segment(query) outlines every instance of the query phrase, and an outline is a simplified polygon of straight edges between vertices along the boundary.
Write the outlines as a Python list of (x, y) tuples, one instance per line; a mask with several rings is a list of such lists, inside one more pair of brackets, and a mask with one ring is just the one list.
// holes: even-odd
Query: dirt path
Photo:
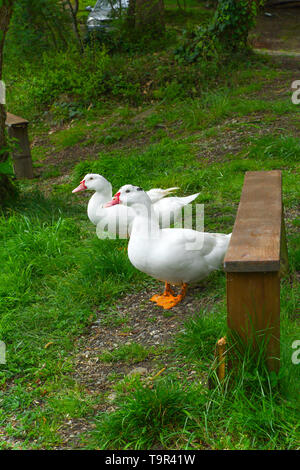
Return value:
[[(183, 367), (182, 360), (180, 370), (176, 364), (176, 360), (172, 359), (169, 353), (174, 341), (174, 335), (183, 329), (184, 321), (201, 311), (210, 312), (222, 299), (211, 298), (206, 291), (212, 278), (204, 280), (197, 288), (190, 289), (185, 300), (170, 311), (165, 311), (148, 300), (156, 293), (160, 292), (164, 286), (158, 282), (156, 287), (144, 289), (137, 293), (132, 293), (125, 296), (115, 305), (103, 312), (98, 312), (98, 318), (91, 327), (88, 333), (78, 338), (77, 345), (79, 352), (74, 358), (75, 370), (73, 377), (81, 386), (88, 395), (104, 394), (100, 405), (95, 408), (95, 412), (111, 412), (115, 410), (114, 400), (115, 394), (111, 389), (115, 382), (126, 376), (137, 374), (143, 377), (146, 382), (152, 381), (154, 377), (176, 370), (177, 375), (181, 373), (190, 380), (194, 380), (195, 372), (190, 366)], [(60, 431), (64, 444), (58, 448), (80, 448), (82, 433), (92, 429), (94, 425), (91, 420), (73, 418), (67, 421)], [(149, 355), (141, 361), (121, 361), (103, 362), (100, 357), (101, 353), (115, 350), (125, 345), (130, 345), (134, 343), (140, 345), (149, 351)], [(207, 378), (203, 377), (204, 384)]]
[(286, 5), (270, 6), (266, 6), (263, 12), (259, 16), (256, 27), (250, 36), (253, 48), (275, 51), (291, 52), (300, 53), (300, 2), (293, 7)]

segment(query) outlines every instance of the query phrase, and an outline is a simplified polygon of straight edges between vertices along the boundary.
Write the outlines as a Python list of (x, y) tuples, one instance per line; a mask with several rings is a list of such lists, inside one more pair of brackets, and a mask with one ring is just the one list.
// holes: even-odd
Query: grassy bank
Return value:
[[(251, 56), (223, 65), (219, 72), (216, 64), (186, 65), (173, 61), (170, 44), (145, 53), (138, 52), (111, 56), (102, 49), (94, 58), (98, 65), (86, 59), (85, 74), (91, 74), (84, 82), (74, 54), (62, 54), (54, 60), (47, 56), (41, 66), (32, 69), (30, 63), (24, 64), (24, 73), (7, 68), (8, 109), (31, 119), (32, 152), (36, 179), (19, 183), (20, 197), (3, 209), (0, 227), (1, 248), (0, 299), (0, 337), (7, 345), (7, 363), (0, 366), (0, 448), (51, 449), (55, 448), (274, 449), (299, 449), (299, 366), (292, 363), (292, 342), (300, 338), (300, 328), (296, 308), (299, 298), (298, 170), (300, 154), (299, 136), (299, 108), (291, 103), (289, 88), (299, 71), (295, 62), (272, 61)], [(123, 249), (127, 242), (116, 240), (99, 240), (86, 215), (87, 195), (72, 195), (71, 191), (88, 171), (104, 174), (116, 190), (125, 183), (137, 184), (145, 188), (179, 186), (181, 196), (200, 191), (197, 203), (205, 203), (205, 230), (229, 233), (234, 223), (245, 171), (279, 169), (283, 172), (283, 190), (291, 273), (283, 280), (281, 298), (282, 369), (279, 378), (267, 374), (263, 367), (247, 357), (234, 385), (209, 389), (207, 385), (216, 341), (226, 332), (225, 276), (222, 271), (215, 273), (190, 292), (183, 305), (165, 313), (147, 300), (163, 286), (132, 268)], [(202, 13), (190, 11), (186, 17), (173, 13), (170, 6), (168, 15), (173, 28)], [(62, 70), (70, 70), (69, 78), (61, 79)]]

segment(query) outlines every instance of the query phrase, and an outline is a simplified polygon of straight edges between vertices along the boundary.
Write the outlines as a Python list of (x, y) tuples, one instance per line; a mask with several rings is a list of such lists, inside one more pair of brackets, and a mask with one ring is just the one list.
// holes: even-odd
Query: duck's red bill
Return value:
[(87, 188), (85, 184), (85, 180), (84, 180), (80, 182), (80, 185), (73, 190), (72, 193), (76, 193), (77, 192), (86, 190)]
[(115, 194), (115, 195), (112, 200), (106, 203), (103, 207), (106, 208), (111, 207), (115, 205), (120, 204), (120, 193), (119, 193)]

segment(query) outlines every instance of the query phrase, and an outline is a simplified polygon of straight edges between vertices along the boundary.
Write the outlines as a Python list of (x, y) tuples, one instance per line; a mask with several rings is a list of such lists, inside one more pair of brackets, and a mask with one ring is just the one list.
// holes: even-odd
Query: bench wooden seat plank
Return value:
[(25, 119), (15, 115), (7, 112), (6, 115), (6, 126), (10, 127), (14, 126), (23, 125), (21, 126), (28, 125), (29, 122)]
[(247, 172), (231, 240), (224, 261), (224, 270), (230, 272), (247, 272), (278, 271), (280, 268), (280, 252), (282, 205), (281, 182), (281, 173), (278, 169), (273, 171), (257, 172)]

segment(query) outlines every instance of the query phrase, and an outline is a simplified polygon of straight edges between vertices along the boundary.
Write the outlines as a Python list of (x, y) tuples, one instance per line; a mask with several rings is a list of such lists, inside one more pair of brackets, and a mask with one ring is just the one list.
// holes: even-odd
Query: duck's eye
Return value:
[(130, 190), (128, 189), (124, 192), (129, 193), (130, 193)]
[(142, 191), (142, 188), (138, 187), (137, 190), (138, 191)]
[(95, 178), (91, 177), (90, 176), (90, 180), (93, 180)]

